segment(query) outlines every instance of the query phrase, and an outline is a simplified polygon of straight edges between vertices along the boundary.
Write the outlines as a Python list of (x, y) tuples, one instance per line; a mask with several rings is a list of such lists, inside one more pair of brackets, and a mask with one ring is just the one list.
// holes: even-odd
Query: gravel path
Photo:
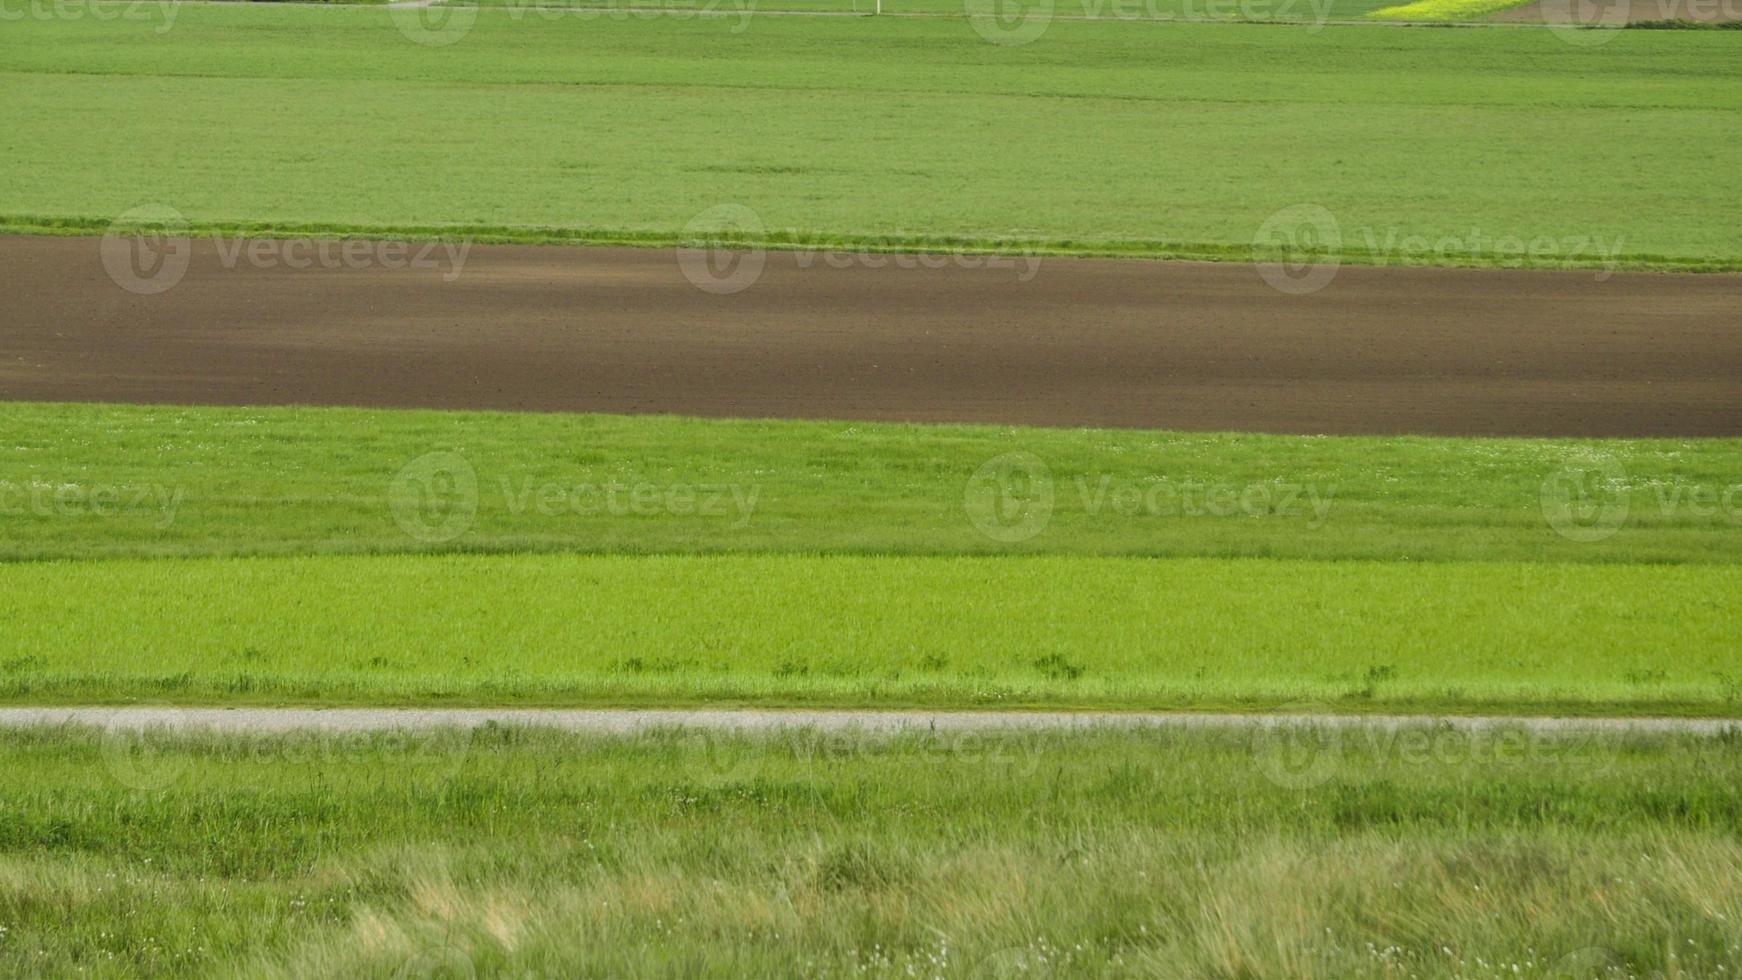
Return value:
[(315, 730), (342, 732), (476, 726), (491, 722), (508, 725), (544, 726), (579, 732), (622, 734), (674, 727), (730, 731), (851, 730), (893, 733), (907, 731), (1071, 730), (1169, 727), (1207, 728), (1307, 723), (1347, 727), (1370, 726), (1392, 729), (1412, 725), (1448, 725), (1464, 731), (1520, 726), (1536, 732), (1628, 732), (1709, 734), (1742, 727), (1742, 720), (1637, 718), (1583, 719), (1435, 716), (1242, 715), (1238, 714), (843, 710), (649, 710), (282, 708), (191, 708), (155, 707), (120, 707), (0, 708), (0, 728), (77, 724), (114, 728), (165, 727), (263, 733)]

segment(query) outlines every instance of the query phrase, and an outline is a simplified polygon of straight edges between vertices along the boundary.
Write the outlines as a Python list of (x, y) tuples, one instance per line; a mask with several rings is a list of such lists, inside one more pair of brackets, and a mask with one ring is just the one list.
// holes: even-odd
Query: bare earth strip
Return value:
[(258, 263), (205, 239), (193, 241), (187, 273), (160, 295), (127, 292), (105, 271), (97, 238), (0, 237), (0, 399), (243, 405), (297, 404), (950, 422), (1316, 433), (1575, 436), (1742, 436), (1742, 276), (1342, 266), (1321, 291), (1295, 296), (1271, 287), (1250, 264), (1018, 258), (877, 256), (832, 264), (821, 256), (774, 251), (746, 289), (724, 294), (697, 288), (671, 250), (476, 245), (459, 265), (435, 252), (428, 268), (325, 268), (305, 253)]
[(191, 708), (143, 707), (0, 708), (0, 729), (78, 724), (114, 730), (167, 729), (269, 734), (307, 731), (332, 733), (478, 727), (487, 724), (545, 727), (593, 734), (630, 734), (674, 728), (744, 733), (814, 730), (896, 734), (907, 732), (1081, 731), (1114, 728), (1202, 728), (1306, 725), (1392, 729), (1421, 725), (1448, 726), (1463, 731), (1522, 728), (1537, 732), (1670, 733), (1714, 734), (1738, 728), (1739, 722), (1719, 719), (1649, 718), (1624, 719), (1519, 717), (1296, 714), (1250, 715), (1245, 714), (843, 710), (661, 710)]

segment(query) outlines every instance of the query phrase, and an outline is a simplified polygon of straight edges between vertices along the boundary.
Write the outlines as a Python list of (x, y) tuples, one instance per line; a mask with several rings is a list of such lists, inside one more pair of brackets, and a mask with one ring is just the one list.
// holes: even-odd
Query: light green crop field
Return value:
[[(1736, 737), (1604, 740), (1472, 736), (1429, 727), (1370, 739), (1303, 733), (1295, 741), (1228, 732), (969, 738), (918, 735), (884, 739), (800, 733), (758, 741), (669, 734), (606, 740), (504, 730), (410, 738), (144, 738), (79, 730), (0, 734), (0, 971), (12, 976), (475, 977), (1458, 977), (1728, 976), (1742, 970), (1740, 864), (1742, 758)], [(1284, 765), (1298, 751), (1316, 760), (1302, 771)]]
[(1328, 710), (1735, 714), (1742, 685), (1733, 657), (1742, 598), (1736, 562), (1742, 529), (1742, 447), (1734, 440), (1603, 441), (1317, 438), (1084, 430), (320, 409), (13, 405), (0, 417), (0, 523), (12, 563), (0, 566), (0, 697), (16, 702), (117, 700), (465, 703), (1038, 706), (1275, 709), (1308, 699)]
[(1184, 709), (1733, 715), (1742, 710), (1742, 672), (1733, 647), (1742, 613), (1742, 567), (1061, 558), (924, 559), (787, 556), (641, 557), (545, 556), (395, 556), (0, 564), (0, 699), (22, 703), (115, 701), (622, 705), (1045, 706)]
[(1517, 263), (1497, 241), (1543, 242), (1537, 265), (1742, 268), (1742, 229), (1730, 216), (1742, 155), (1742, 64), (1731, 32), (1618, 32), (1603, 45), (1575, 46), (1548, 30), (1467, 30), (1053, 21), (1036, 41), (1016, 47), (989, 44), (963, 19), (591, 17), (471, 9), (451, 45), (415, 44), (403, 12), (359, 7), (187, 5), (165, 19), (22, 19), (0, 31), (0, 132), (6, 133), (7, 180), (0, 184), (0, 228), (91, 233), (145, 202), (174, 207), (197, 229), (469, 236), (480, 239), (671, 243), (696, 237), (691, 221), (715, 205), (742, 204), (758, 217), (744, 239), (1249, 258), (1270, 216), (1302, 203), (1327, 208), (1336, 228), (1311, 248), (1367, 262)]

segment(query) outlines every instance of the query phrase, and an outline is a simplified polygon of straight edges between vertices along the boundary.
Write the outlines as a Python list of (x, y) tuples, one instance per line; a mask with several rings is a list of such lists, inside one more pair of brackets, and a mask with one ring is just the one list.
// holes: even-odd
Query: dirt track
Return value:
[(670, 250), (473, 247), (455, 281), (451, 262), (429, 269), (290, 269), (281, 260), (225, 262), (211, 240), (195, 240), (187, 274), (159, 296), (128, 293), (105, 272), (97, 239), (0, 238), (0, 398), (232, 404), (312, 404), (1122, 426), (1287, 432), (1557, 435), (1742, 435), (1742, 277), (1499, 271), (1343, 267), (1322, 291), (1298, 297), (1273, 290), (1250, 265), (1045, 259), (1027, 282), (1022, 267), (869, 268), (773, 252), (755, 285), (726, 296), (693, 286)]

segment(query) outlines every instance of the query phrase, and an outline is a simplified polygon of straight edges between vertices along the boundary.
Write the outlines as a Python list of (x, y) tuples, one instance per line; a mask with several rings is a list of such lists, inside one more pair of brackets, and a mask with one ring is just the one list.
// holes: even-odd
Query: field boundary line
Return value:
[[(707, 248), (716, 250), (808, 253), (838, 251), (898, 255), (972, 255), (1256, 264), (1277, 258), (1246, 243), (1178, 242), (1132, 238), (1077, 240), (1071, 238), (930, 236), (901, 233), (848, 235), (781, 229), (758, 236), (701, 238), (683, 231), (533, 226), (433, 225), (348, 225), (333, 223), (192, 221), (177, 230), (184, 238), (362, 240), (422, 242), (465, 242), (475, 245), (496, 245), (658, 249)], [(1542, 261), (1527, 266), (1513, 258), (1486, 260), (1479, 256), (1449, 253), (1433, 261), (1402, 259), (1356, 247), (1286, 256), (1290, 260), (1393, 269), (1500, 269), (1516, 271), (1590, 271), (1707, 274), (1742, 273), (1742, 255), (1720, 258), (1633, 253)], [(99, 238), (123, 230), (111, 219), (0, 213), (0, 237)]]
[[(567, 13), (673, 15), (689, 18), (740, 18), (746, 16), (966, 20), (994, 15), (986, 14), (917, 11), (797, 10), (771, 9), (730, 10), (642, 5), (529, 3), (525, 4), (485, 4), (435, 0), (394, 0), (386, 3), (345, 0), (175, 0), (180, 5), (250, 8), (275, 7), (390, 9), (416, 9), (440, 6), (471, 7), (481, 11), (534, 11)], [(1566, 28), (1567, 24), (1525, 21), (1445, 20), (1398, 20), (1355, 18), (1225, 18), (1164, 15), (1148, 16), (1053, 14), (1049, 20), (1086, 23), (1232, 24), (1323, 28), (1327, 26), (1353, 27), (1498, 28), (1538, 29), (1552, 27)], [(96, 0), (97, 4), (124, 6), (134, 0)], [(1590, 29), (1621, 29), (1594, 27)]]
[(1574, 718), (1514, 716), (1261, 714), (1166, 712), (723, 709), (352, 708), (202, 707), (143, 706), (139, 707), (0, 707), (0, 728), (37, 728), (74, 725), (130, 730), (165, 729), (251, 734), (306, 732), (345, 733), (499, 726), (545, 728), (593, 734), (631, 734), (673, 729), (692, 729), (744, 733), (773, 733), (806, 730), (847, 731), (892, 734), (934, 732), (1004, 732), (1246, 728), (1289, 726), (1396, 729), (1421, 726), (1444, 727), (1469, 732), (1523, 728), (1536, 733), (1675, 734), (1713, 735), (1742, 730), (1742, 720), (1687, 718)]

